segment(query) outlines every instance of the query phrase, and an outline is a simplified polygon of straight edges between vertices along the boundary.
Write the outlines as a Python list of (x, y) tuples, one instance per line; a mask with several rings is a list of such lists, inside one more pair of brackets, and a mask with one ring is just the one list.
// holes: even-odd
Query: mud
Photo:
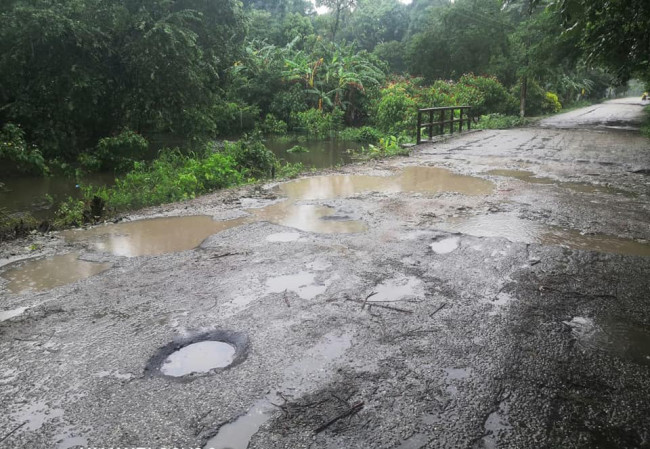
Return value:
[[(0, 322), (0, 437), (3, 447), (127, 447), (366, 448), (577, 448), (644, 447), (650, 439), (650, 365), (648, 361), (650, 261), (646, 251), (650, 235), (649, 142), (634, 131), (611, 130), (617, 115), (633, 127), (643, 111), (638, 104), (617, 102), (578, 112), (536, 128), (465, 133), (448, 140), (414, 147), (411, 156), (348, 166), (288, 183), (249, 186), (136, 212), (125, 220), (148, 228), (147, 218), (202, 217), (208, 237), (140, 256), (137, 242), (115, 246), (132, 250), (113, 250), (107, 241), (133, 232), (130, 227), (101, 227), (92, 238), (68, 239), (57, 233), (37, 234), (0, 247), (2, 273), (34, 257), (42, 259), (73, 253), (110, 268), (87, 279), (40, 291), (10, 292), (8, 279), (0, 278), (0, 311), (13, 316)], [(175, 352), (204, 341), (221, 341), (237, 348), (232, 365), (175, 377), (163, 374), (164, 361)], [(490, 175), (491, 170), (526, 171), (553, 181), (546, 185), (510, 176)], [(155, 231), (175, 244), (184, 240), (182, 219), (174, 218), (167, 230)], [(432, 183), (447, 176), (473, 188), (465, 191), (447, 179), (441, 188)], [(423, 174), (421, 183), (402, 179), (410, 170)], [(187, 234), (203, 234), (203, 224), (185, 228)], [(566, 188), (571, 183), (598, 188)]]
[(30, 291), (44, 291), (96, 275), (110, 268), (110, 264), (89, 262), (79, 259), (80, 253), (69, 253), (62, 255), (58, 255), (40, 259), (29, 259), (15, 264), (5, 269), (0, 276), (8, 281), (5, 288), (12, 293), (22, 293)]

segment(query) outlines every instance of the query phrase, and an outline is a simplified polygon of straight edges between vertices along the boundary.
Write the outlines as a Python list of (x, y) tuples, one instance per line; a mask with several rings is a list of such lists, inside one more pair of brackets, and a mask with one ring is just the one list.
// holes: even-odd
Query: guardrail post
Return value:
[(421, 122), (422, 112), (420, 111), (418, 111), (417, 119), (417, 123), (416, 140), (417, 144), (420, 144), (421, 142)]

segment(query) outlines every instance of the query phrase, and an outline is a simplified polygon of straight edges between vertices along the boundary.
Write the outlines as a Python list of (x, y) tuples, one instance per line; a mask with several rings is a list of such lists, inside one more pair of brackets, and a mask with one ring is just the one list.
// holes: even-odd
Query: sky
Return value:
[[(327, 12), (328, 8), (324, 7), (315, 7), (316, 11), (318, 14), (322, 14)], [(409, 4), (413, 1), (411, 0), (398, 0), (402, 3), (407, 4)], [(312, 0), (312, 3), (315, 3), (315, 0)]]

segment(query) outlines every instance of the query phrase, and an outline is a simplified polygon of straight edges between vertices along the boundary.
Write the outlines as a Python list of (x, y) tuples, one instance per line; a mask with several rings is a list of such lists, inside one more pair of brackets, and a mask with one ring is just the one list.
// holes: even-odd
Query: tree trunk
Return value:
[(523, 118), (525, 117), (526, 106), (527, 88), (527, 77), (528, 76), (524, 75), (521, 80), (520, 101), (520, 117)]

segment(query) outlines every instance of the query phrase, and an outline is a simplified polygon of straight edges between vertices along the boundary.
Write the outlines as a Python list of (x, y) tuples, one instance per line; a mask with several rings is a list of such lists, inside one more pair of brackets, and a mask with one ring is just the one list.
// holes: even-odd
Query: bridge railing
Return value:
[[(417, 142), (419, 145), (422, 141), (422, 129), (426, 128), (428, 132), (428, 140), (432, 140), (434, 135), (444, 135), (447, 124), (449, 131), (453, 135), (456, 125), (458, 125), (458, 132), (462, 132), (464, 123), (467, 123), (467, 130), (471, 130), (471, 113), (470, 115), (471, 106), (455, 106), (451, 107), (441, 107), (421, 109), (418, 110), (417, 129)], [(423, 117), (427, 118), (428, 122), (423, 122)], [(458, 118), (456, 118), (456, 111), (459, 111)]]

